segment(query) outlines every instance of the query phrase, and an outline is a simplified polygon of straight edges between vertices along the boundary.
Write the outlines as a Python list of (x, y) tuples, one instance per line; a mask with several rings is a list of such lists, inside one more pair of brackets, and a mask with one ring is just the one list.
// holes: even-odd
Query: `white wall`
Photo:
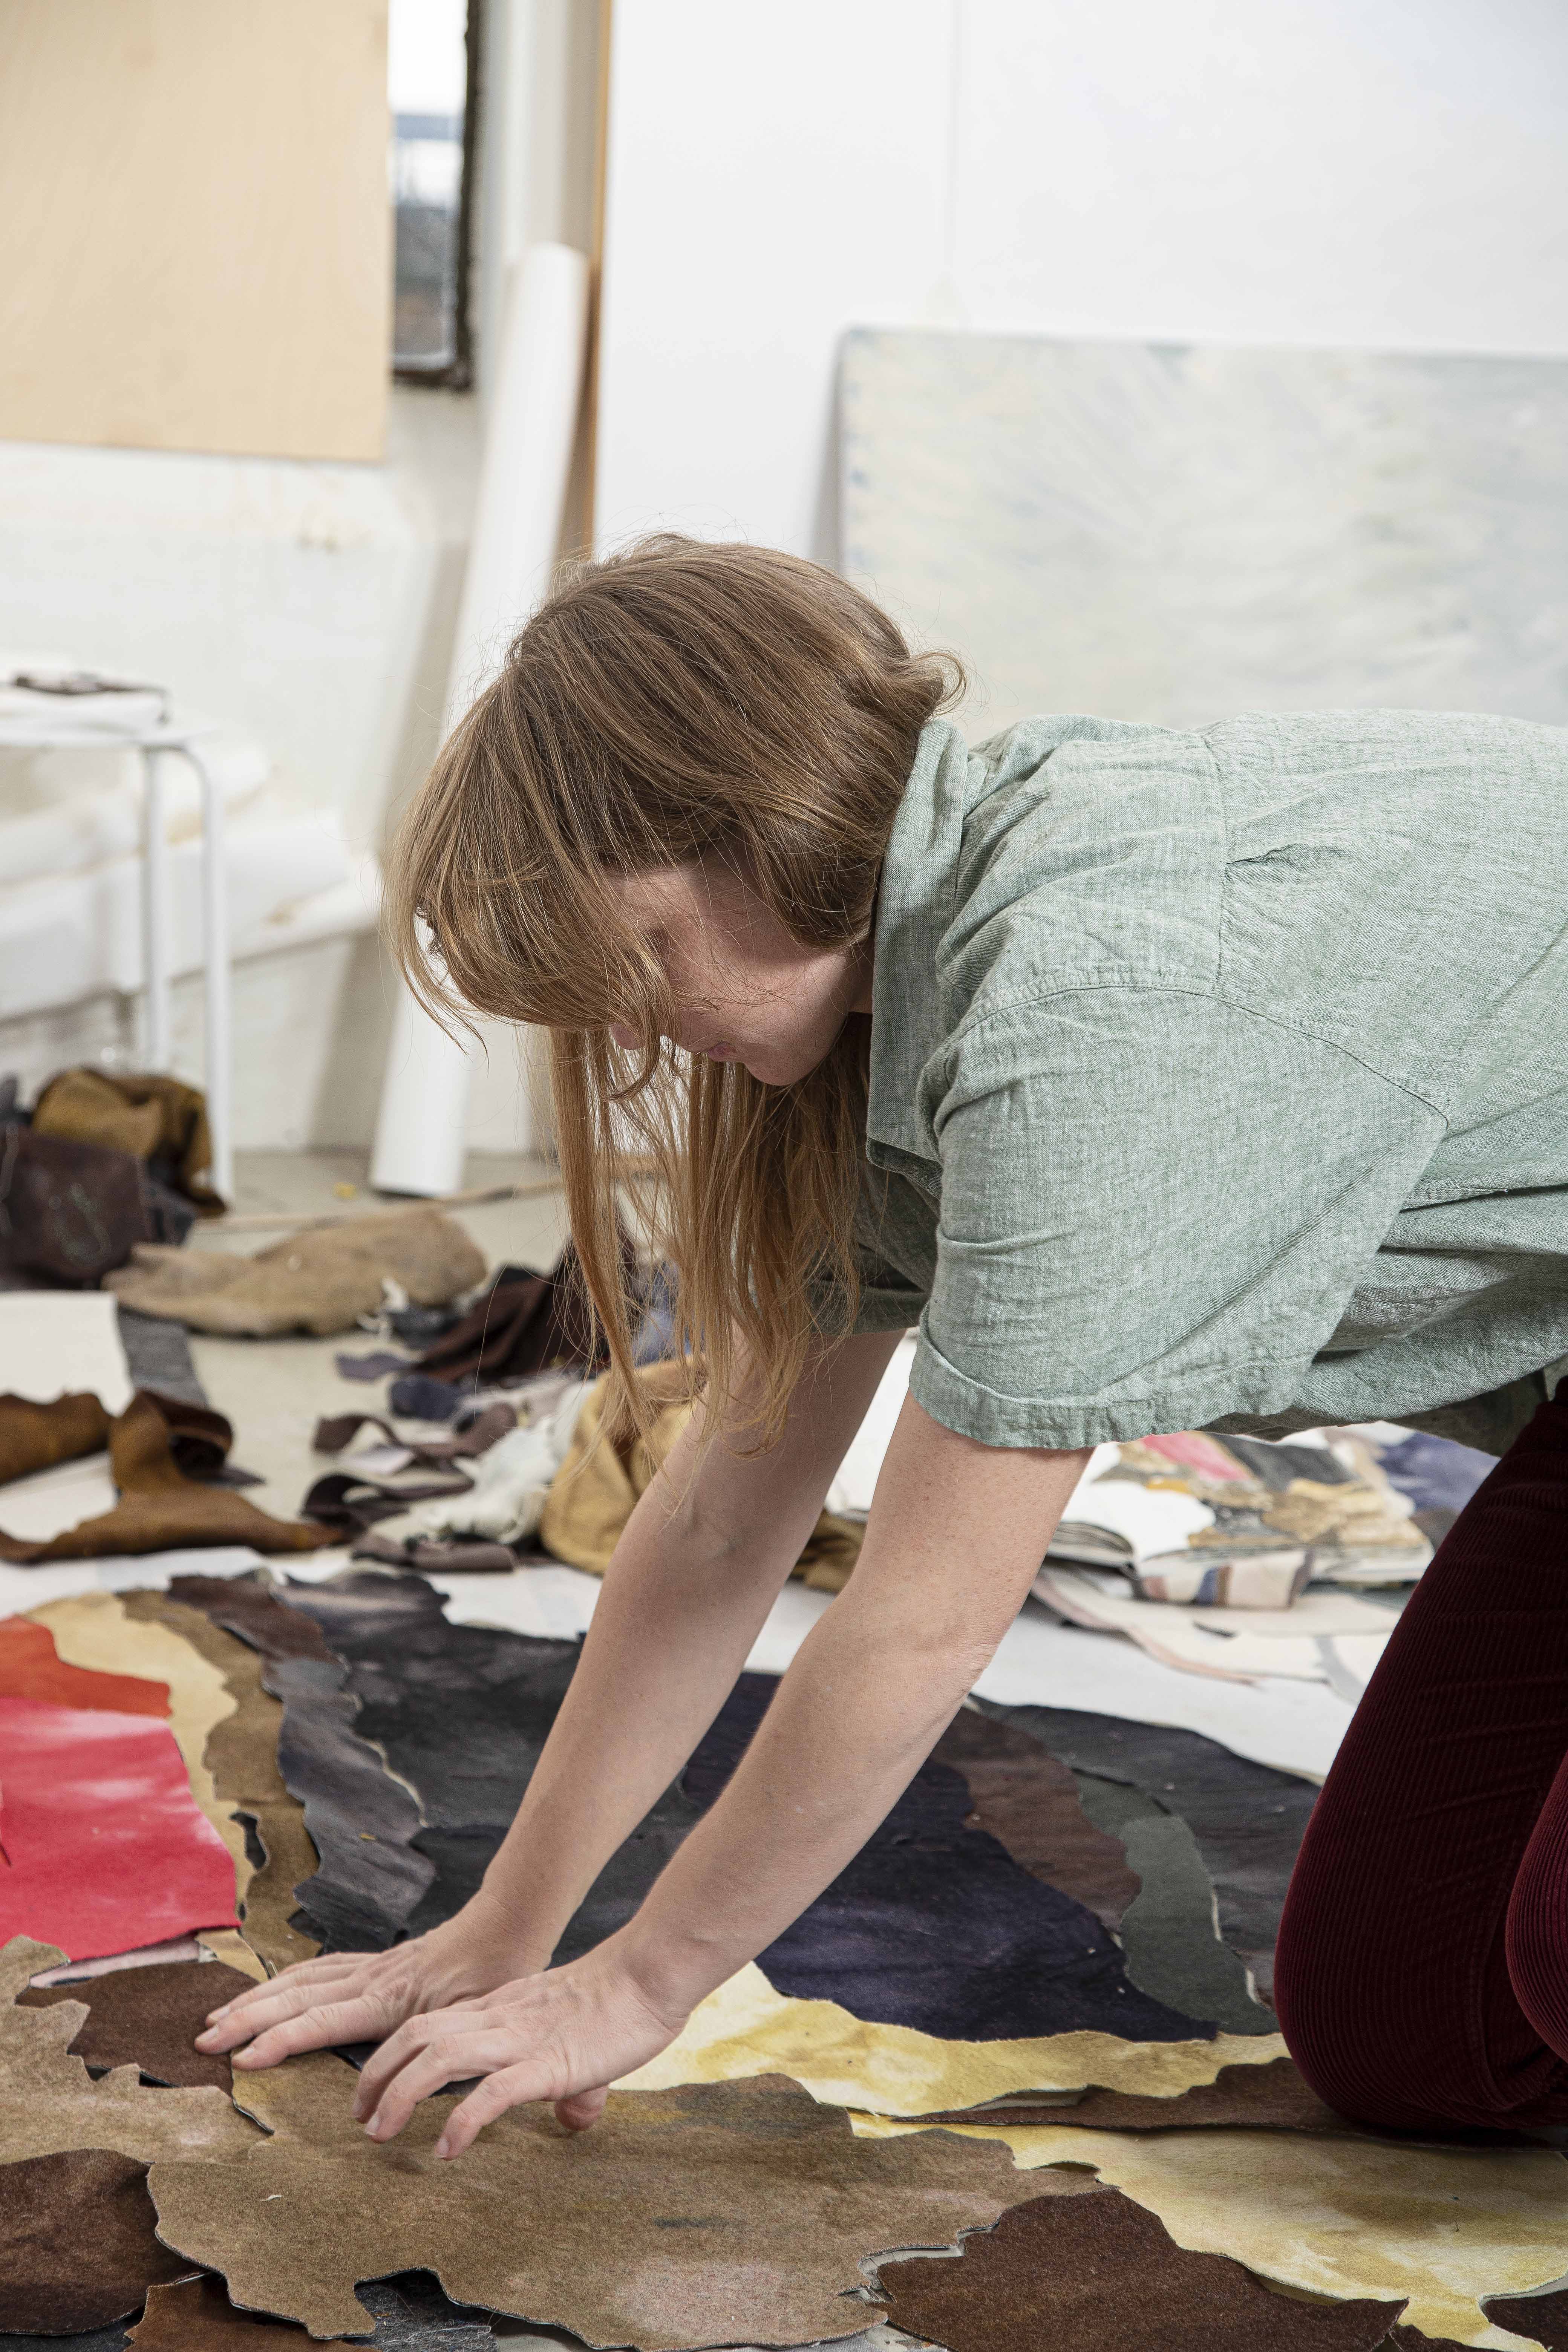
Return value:
[[(483, 395), (504, 273), (531, 240), (587, 241), (592, 211), (597, 10), (589, 0), (488, 0), (476, 298), (479, 397), (411, 388), (394, 390), (384, 465), (331, 465), (0, 442), (0, 644), (151, 677), (270, 751), (279, 782), (296, 798), (339, 811), (353, 848), (381, 848), (390, 818), (423, 773), (437, 746), (476, 483)], [(369, 1143), (394, 1001), (390, 973), (373, 940), (342, 939), (239, 966), (236, 979), (237, 1139), (241, 1146)], [(0, 1022), (0, 1075), (16, 1069), (29, 1083), (79, 1055), (138, 1052), (135, 1003), (110, 998), (58, 1014)], [(512, 1040), (492, 1033), (471, 1097), (468, 1139), (478, 1149), (515, 1150), (530, 1129)], [(176, 990), (175, 1053), (181, 1074), (200, 1077), (199, 991)]]
[(705, 0), (616, 0), (612, 59), (596, 525), (601, 546), (658, 523), (836, 556), (831, 406), (837, 340), (848, 325), (908, 323), (1142, 338), (1568, 354), (1568, 14), (1556, 0), (802, 0), (783, 15)]

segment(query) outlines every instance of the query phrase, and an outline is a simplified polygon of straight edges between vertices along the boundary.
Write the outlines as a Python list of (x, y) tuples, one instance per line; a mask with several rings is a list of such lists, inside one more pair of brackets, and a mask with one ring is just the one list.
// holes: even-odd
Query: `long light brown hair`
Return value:
[[(643, 1422), (631, 1367), (632, 1309), (616, 1237), (616, 1199), (632, 1156), (653, 1172), (652, 1228), (678, 1274), (679, 1347), (721, 1406), (731, 1398), (738, 1339), (755, 1370), (759, 1402), (744, 1421), (760, 1447), (773, 1442), (815, 1335), (847, 1326), (859, 1291), (851, 1236), (865, 1155), (866, 1024), (851, 1020), (822, 1063), (794, 1085), (764, 1086), (742, 1065), (684, 1055), (664, 1042), (675, 1020), (664, 969), (603, 880), (712, 860), (739, 875), (798, 943), (822, 950), (855, 948), (870, 935), (881, 863), (923, 725), (963, 685), (950, 656), (915, 656), (888, 615), (830, 571), (775, 551), (660, 536), (574, 570), (520, 632), (496, 677), (453, 732), (399, 828), (388, 862), (387, 923), (392, 949), (415, 992), (448, 1028), (476, 1012), (548, 1027), (556, 1129), (571, 1228), (612, 1360), (614, 1427)], [(612, 1020), (637, 1032), (640, 1050), (623, 1054), (608, 1035)]]

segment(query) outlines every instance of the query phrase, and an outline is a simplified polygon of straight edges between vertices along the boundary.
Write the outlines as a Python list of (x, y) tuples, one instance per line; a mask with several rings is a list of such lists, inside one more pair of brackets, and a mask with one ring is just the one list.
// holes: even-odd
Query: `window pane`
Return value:
[(439, 372), (458, 359), (460, 211), (464, 141), (467, 0), (391, 0), (389, 21), (389, 97), (392, 118), (390, 168), (395, 229), (395, 365)]

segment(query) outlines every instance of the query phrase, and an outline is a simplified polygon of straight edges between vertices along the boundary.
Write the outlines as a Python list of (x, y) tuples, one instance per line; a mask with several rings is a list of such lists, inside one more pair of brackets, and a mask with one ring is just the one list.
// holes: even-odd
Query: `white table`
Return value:
[[(166, 716), (153, 724), (133, 719), (118, 726), (110, 717), (73, 724), (68, 698), (60, 698), (56, 709), (0, 713), (0, 750), (135, 750), (142, 755), (143, 780), (142, 984), (145, 1005), (145, 1052), (150, 1070), (165, 1070), (171, 1055), (169, 905), (167, 845), (159, 752), (172, 752), (188, 761), (201, 783), (203, 818), (203, 946), (205, 1001), (205, 1082), (216, 1191), (229, 1200), (233, 1190), (231, 997), (224, 805), (221, 792), (197, 745), (218, 730), (209, 723), (184, 727)], [(39, 693), (40, 706), (55, 699)]]

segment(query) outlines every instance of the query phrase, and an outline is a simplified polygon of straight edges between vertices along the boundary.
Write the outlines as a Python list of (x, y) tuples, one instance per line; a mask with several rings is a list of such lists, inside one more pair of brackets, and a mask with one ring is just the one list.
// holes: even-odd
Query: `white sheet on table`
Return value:
[(107, 1412), (117, 1415), (128, 1406), (134, 1390), (119, 1328), (116, 1299), (106, 1292), (27, 1290), (0, 1292), (0, 1391), (41, 1402), (51, 1402), (63, 1394), (87, 1391), (96, 1395)]

